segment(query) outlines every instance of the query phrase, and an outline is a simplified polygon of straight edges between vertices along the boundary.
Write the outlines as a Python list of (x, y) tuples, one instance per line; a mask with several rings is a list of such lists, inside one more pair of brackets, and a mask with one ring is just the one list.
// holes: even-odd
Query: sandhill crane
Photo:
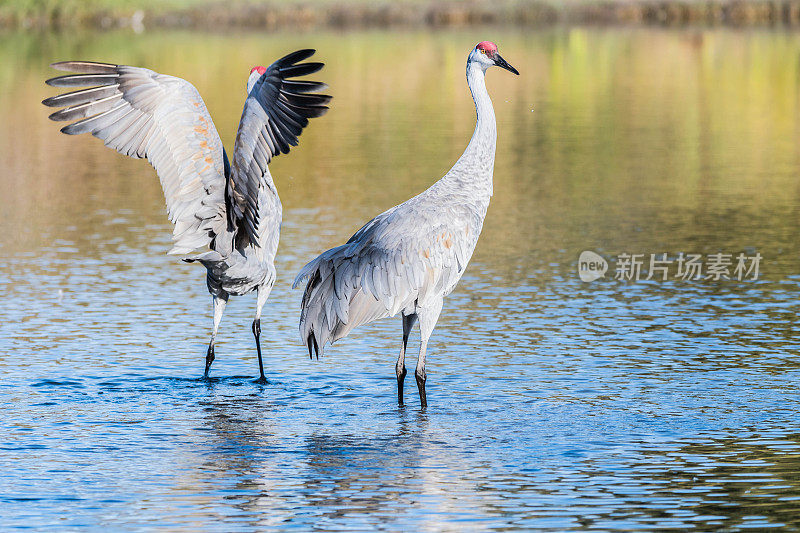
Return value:
[(410, 331), (418, 318), (421, 340), (415, 375), (422, 407), (426, 407), (426, 351), (428, 340), (441, 312), (444, 297), (453, 290), (463, 273), (476, 245), (491, 197), (496, 138), (495, 114), (483, 79), (487, 68), (496, 65), (519, 75), (499, 54), (494, 43), (485, 41), (478, 44), (468, 56), (466, 74), (477, 112), (477, 124), (466, 150), (446, 175), (422, 193), (374, 218), (353, 235), (346, 244), (326, 251), (305, 266), (294, 280), (294, 287), (308, 278), (301, 305), (300, 333), (311, 357), (313, 350), (318, 358), (325, 345), (346, 336), (354, 327), (401, 312), (403, 328), (402, 344), (396, 364), (398, 403), (403, 405), (403, 383), (406, 375), (405, 354)]
[(258, 66), (251, 70), (247, 83), (247, 94), (235, 141), (232, 166), (206, 107), (196, 88), (186, 80), (139, 67), (81, 61), (67, 61), (52, 64), (55, 69), (77, 73), (48, 79), (46, 84), (57, 87), (90, 87), (45, 99), (42, 104), (53, 107), (68, 106), (50, 115), (53, 121), (79, 120), (61, 129), (64, 134), (91, 133), (122, 154), (135, 158), (147, 158), (158, 174), (165, 195), (168, 217), (174, 224), (172, 254), (187, 255), (200, 249), (204, 252), (183, 259), (188, 262), (199, 261), (207, 269), (207, 286), (213, 301), (213, 329), (206, 355), (205, 378), (215, 357), (215, 338), (229, 296), (257, 291), (256, 311), (252, 327), (257, 349), (261, 383), (265, 382), (260, 343), (260, 315), (277, 275), (273, 261), (277, 249), (282, 215), (281, 203), (268, 168), (271, 159), (297, 145), (299, 136), (310, 118), (322, 116), (331, 97), (312, 93), (327, 87), (319, 82), (290, 79), (316, 72), (323, 67), (323, 63), (305, 62), (316, 51), (307, 49), (288, 54), (268, 67)]

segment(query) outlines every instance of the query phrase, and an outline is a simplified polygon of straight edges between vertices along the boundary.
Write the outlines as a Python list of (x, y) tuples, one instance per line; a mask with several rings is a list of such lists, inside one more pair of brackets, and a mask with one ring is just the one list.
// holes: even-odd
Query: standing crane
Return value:
[(496, 123), (493, 108), (484, 80), (486, 69), (495, 65), (519, 75), (500, 55), (494, 42), (485, 41), (478, 44), (467, 57), (466, 77), (477, 111), (477, 124), (466, 150), (446, 175), (422, 193), (384, 212), (367, 223), (343, 245), (326, 251), (305, 266), (294, 280), (294, 287), (307, 280), (301, 306), (300, 334), (310, 353), (318, 356), (326, 345), (344, 337), (357, 326), (401, 313), (403, 328), (402, 344), (396, 364), (398, 404), (403, 405), (403, 385), (406, 374), (405, 355), (409, 334), (418, 319), (421, 341), (415, 374), (422, 408), (426, 406), (426, 351), (428, 340), (441, 312), (444, 297), (452, 291), (461, 277), (477, 243), (493, 190), (492, 180), (496, 142)]
[(184, 261), (201, 263), (207, 269), (207, 286), (213, 301), (213, 330), (206, 355), (205, 378), (215, 357), (214, 347), (216, 335), (229, 296), (257, 291), (256, 313), (252, 326), (258, 355), (260, 382), (265, 383), (260, 341), (260, 315), (276, 278), (274, 259), (278, 244), (282, 214), (281, 203), (268, 168), (271, 159), (298, 144), (298, 137), (311, 118), (322, 116), (331, 97), (313, 93), (326, 87), (324, 83), (293, 79), (321, 70), (323, 63), (304, 62), (316, 52), (307, 48), (288, 54), (268, 67), (256, 66), (251, 70), (247, 84), (247, 94), (235, 141), (231, 165), (205, 104), (195, 87), (186, 80), (139, 67), (82, 61), (67, 61), (51, 64), (54, 69), (76, 73), (49, 79), (46, 84), (56, 87), (90, 87), (48, 98), (42, 102), (45, 106), (66, 107), (50, 115), (53, 121), (79, 120), (60, 129), (65, 134), (91, 133), (118, 152), (134, 158), (146, 158), (158, 173), (165, 197), (169, 219), (174, 223), (173, 248), (167, 253), (187, 256), (201, 249), (202, 253), (185, 257)]

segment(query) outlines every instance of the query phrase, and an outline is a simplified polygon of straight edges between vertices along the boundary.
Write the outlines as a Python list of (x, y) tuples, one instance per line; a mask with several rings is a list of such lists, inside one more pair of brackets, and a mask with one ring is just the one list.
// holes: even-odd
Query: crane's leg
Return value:
[(262, 308), (268, 297), (271, 290), (271, 286), (259, 286), (257, 290), (257, 305), (255, 317), (252, 327), (253, 332), (257, 349), (260, 376), (256, 383), (265, 384), (267, 383), (264, 372), (261, 349), (260, 342), (260, 335), (261, 331), (260, 320)]
[(405, 365), (405, 353), (407, 348), (407, 344), (410, 332), (417, 318), (416, 314), (402, 315), (403, 327), (403, 342), (396, 364), (397, 387), (398, 403), (399, 406), (403, 406), (403, 386), (407, 371)]
[(215, 358), (214, 345), (219, 325), (221, 321), (228, 298), (228, 294), (223, 292), (221, 296), (212, 296), (213, 302), (213, 329), (211, 338), (207, 352), (204, 377), (208, 378), (210, 368)]
[(435, 326), (441, 311), (443, 301), (441, 299), (432, 306), (424, 309), (417, 310), (420, 327), (420, 349), (415, 374), (419, 392), (421, 407), (426, 409), (427, 403), (425, 386), (426, 380), (426, 372), (425, 368), (426, 358), (426, 352), (428, 340)]

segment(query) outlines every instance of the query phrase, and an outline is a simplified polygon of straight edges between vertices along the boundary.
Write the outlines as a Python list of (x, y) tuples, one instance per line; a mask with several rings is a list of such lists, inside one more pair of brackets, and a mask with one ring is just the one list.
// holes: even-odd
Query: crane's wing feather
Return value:
[(169, 219), (175, 224), (171, 254), (184, 254), (211, 244), (215, 236), (225, 231), (225, 177), (227, 164), (221, 141), (205, 105), (197, 90), (187, 81), (139, 67), (81, 61), (68, 61), (52, 64), (53, 69), (77, 73), (47, 80), (47, 84), (56, 87), (88, 87), (49, 98), (43, 101), (44, 106), (65, 107), (49, 116), (54, 121), (76, 121), (60, 130), (66, 134), (90, 133), (104, 141), (105, 145), (133, 158), (147, 158), (158, 174), (164, 191)]
[(327, 113), (330, 96), (310, 93), (324, 89), (326, 85), (318, 82), (289, 79), (317, 72), (323, 67), (323, 63), (300, 63), (314, 54), (314, 50), (307, 49), (294, 52), (274, 62), (258, 80), (246, 99), (236, 138), (233, 155), (232, 169), (228, 184), (231, 222), (238, 228), (244, 228), (251, 242), (258, 243), (259, 224), (264, 215), (258, 212), (258, 193), (269, 162), (280, 153), (289, 153), (290, 147), (298, 145), (298, 137), (311, 119)]

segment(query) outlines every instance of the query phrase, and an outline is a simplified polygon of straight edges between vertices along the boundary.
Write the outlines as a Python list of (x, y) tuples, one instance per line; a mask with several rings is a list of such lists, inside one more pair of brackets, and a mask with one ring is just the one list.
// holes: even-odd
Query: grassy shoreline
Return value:
[(497, 0), (490, 2), (471, 0), (405, 0), (401, 2), (357, 0), (291, 0), (280, 2), (276, 0), (7, 0), (0, 4), (0, 28), (99, 28), (132, 27), (138, 30), (146, 27), (206, 29), (254, 28), (269, 29), (280, 28), (421, 26), (454, 27), (484, 24), (508, 24), (522, 26), (539, 26), (553, 24), (579, 24), (685, 26), (757, 26), (800, 27), (800, 0), (565, 0)]

